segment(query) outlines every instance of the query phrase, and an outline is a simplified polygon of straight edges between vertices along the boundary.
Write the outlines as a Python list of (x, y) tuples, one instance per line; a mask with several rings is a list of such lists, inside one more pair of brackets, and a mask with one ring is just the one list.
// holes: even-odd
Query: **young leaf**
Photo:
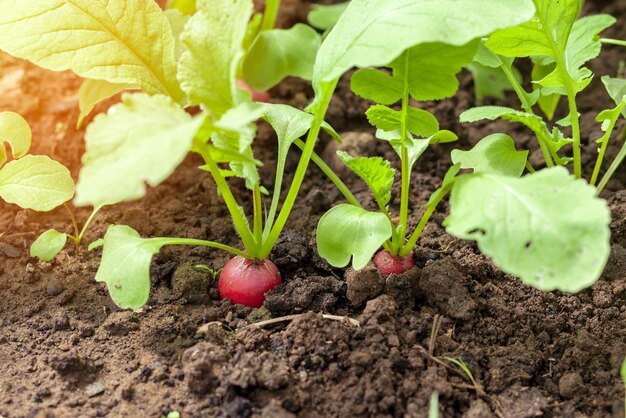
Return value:
[(190, 18), (180, 39), (187, 48), (179, 62), (178, 75), (182, 88), (187, 94), (191, 104), (203, 104), (213, 117), (218, 118), (241, 101), (242, 94), (237, 87), (236, 80), (239, 63), (244, 54), (242, 45), (253, 7), (251, 0), (197, 0), (198, 11)]
[(537, 102), (542, 111), (550, 122), (553, 119), (558, 105), (561, 99), (561, 95), (557, 93), (555, 94), (541, 94), (541, 86), (538, 82), (554, 72), (555, 64), (551, 63), (547, 65), (543, 64), (539, 59), (535, 59), (533, 69), (531, 75), (533, 83), (533, 89), (540, 92)]
[[(489, 97), (497, 99), (504, 99), (506, 91), (512, 90), (511, 83), (500, 68), (494, 68), (483, 65), (477, 62), (474, 62), (465, 66), (471, 72), (474, 82), (474, 92), (477, 104), (481, 105), (485, 98)], [(516, 76), (519, 76), (517, 80), (521, 80), (521, 76), (516, 69)]]
[(336, 24), (340, 17), (347, 7), (349, 3), (349, 1), (341, 3), (328, 5), (318, 4), (312, 4), (311, 12), (307, 15), (307, 20), (310, 25), (320, 30), (327, 30), (331, 28)]
[[(613, 78), (608, 76), (603, 76), (601, 79), (610, 97), (611, 97), (617, 106), (623, 101), (626, 96), (626, 80), (617, 78)], [(622, 110), (622, 114), (626, 117), (626, 110)]]
[(24, 156), (30, 148), (32, 139), (32, 135), (30, 127), (21, 115), (13, 112), (0, 112), (0, 169), (7, 160), (6, 148), (4, 142), (8, 143), (11, 148), (12, 154), (14, 158), (20, 158)]
[[(337, 79), (351, 67), (381, 67), (389, 63), (410, 47), (423, 43), (440, 42), (455, 45), (464, 45), (472, 40), (498, 30), (530, 20), (535, 10), (531, 0), (511, 0), (504, 2), (494, 2), (490, 0), (469, 0), (464, 2), (461, 8), (456, 0), (441, 0), (436, 2), (425, 0), (390, 0), (375, 2), (364, 0), (353, 0), (322, 44), (315, 65), (313, 82), (318, 98), (323, 83)], [(454, 22), (454, 30), (449, 30), (449, 22)]]
[(30, 251), (30, 256), (39, 258), (42, 262), (50, 262), (64, 247), (67, 240), (67, 235), (52, 229), (43, 233), (31, 244)]
[(75, 187), (69, 170), (59, 163), (46, 156), (38, 156), (29, 155), (10, 162), (0, 169), (0, 197), (9, 203), (13, 203), (25, 209), (32, 209), (38, 211), (49, 211), (69, 200), (74, 194)]
[(81, 127), (84, 120), (93, 110), (96, 105), (102, 101), (107, 99), (129, 88), (130, 86), (122, 84), (116, 84), (103, 80), (99, 80), (85, 79), (81, 85), (79, 91), (79, 105), (80, 113), (77, 125), (77, 129)]
[(169, 0), (167, 3), (167, 9), (175, 9), (179, 11), (185, 15), (193, 15), (197, 11), (196, 4), (196, 0)]
[(305, 24), (297, 24), (288, 30), (277, 29), (262, 31), (249, 49), (243, 62), (243, 76), (249, 86), (253, 89), (259, 91), (265, 91), (276, 85), (287, 76), (294, 76), (307, 80), (311, 79), (316, 55), (321, 43), (321, 37), (315, 30)]
[(503, 134), (493, 134), (484, 138), (469, 151), (463, 151), (456, 149), (452, 151), (451, 157), (454, 164), (460, 164), (461, 169), (473, 169), (474, 173), (495, 174), (514, 177), (520, 177), (523, 173), (528, 156), (529, 151), (517, 151), (515, 147), (515, 142), (510, 136)]
[(354, 93), (367, 100), (371, 100), (382, 105), (391, 105), (402, 99), (404, 90), (404, 83), (399, 79), (379, 70), (371, 69), (360, 69), (353, 74), (351, 78), (351, 88)]
[(191, 143), (203, 120), (201, 114), (194, 119), (168, 98), (162, 95), (150, 96), (141, 94), (124, 95), (121, 103), (112, 107), (107, 114), (97, 116), (86, 132), (86, 152), (83, 158), (84, 165), (80, 172), (75, 203), (79, 205), (90, 205), (96, 207), (139, 198), (145, 194), (145, 182), (154, 187), (167, 178), (184, 158), (191, 147)]
[(158, 239), (144, 239), (134, 230), (127, 226), (114, 225), (109, 227), (105, 235), (104, 240), (102, 259), (95, 278), (99, 282), (105, 282), (111, 297), (117, 306), (123, 309), (138, 309), (147, 303), (150, 292), (150, 265), (153, 256), (158, 253), (165, 242)]
[[(412, 107), (407, 107), (407, 131), (418, 136), (427, 138), (433, 135), (439, 131), (439, 124), (436, 118), (430, 112)], [(381, 105), (374, 105), (367, 110), (366, 115), (369, 122), (377, 128), (387, 132), (399, 130), (401, 126), (402, 116), (401, 112), (389, 108)]]
[(391, 198), (391, 188), (393, 184), (396, 170), (391, 168), (389, 162), (379, 157), (353, 157), (342, 151), (338, 151), (337, 154), (342, 161), (366, 183), (371, 190), (378, 204), (383, 208), (387, 206)]
[(341, 204), (331, 209), (320, 219), (316, 234), (319, 255), (335, 267), (346, 267), (352, 258), (352, 267), (357, 270), (364, 268), (384, 242), (392, 236), (392, 227), (390, 221), (382, 212), (369, 212), (362, 208), (347, 204)]
[(610, 212), (605, 201), (595, 197), (595, 189), (584, 181), (575, 179), (562, 167), (553, 167), (519, 179), (502, 175), (477, 174), (462, 176), (456, 180), (450, 201), (451, 211), (446, 223), (448, 232), (462, 239), (476, 240), (481, 251), (492, 258), (497, 266), (505, 272), (518, 276), (526, 283), (543, 291), (560, 290), (568, 292), (577, 292), (595, 283), (603, 270), (610, 252)]
[(175, 43), (169, 23), (154, 0), (116, 0), (106, 1), (80, 0), (50, 0), (26, 1), (0, 0), (0, 48), (16, 57), (29, 60), (42, 67), (56, 71), (71, 70), (85, 78), (105, 80), (117, 84), (129, 84), (151, 94), (160, 93), (167, 94), (177, 101), (182, 99), (183, 95), (176, 80), (176, 66), (174, 54)]

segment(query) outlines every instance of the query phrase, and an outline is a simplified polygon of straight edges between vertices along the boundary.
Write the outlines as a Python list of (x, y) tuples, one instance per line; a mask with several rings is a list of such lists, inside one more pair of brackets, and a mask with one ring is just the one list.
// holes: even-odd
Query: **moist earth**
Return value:
[[(93, 281), (101, 252), (68, 247), (52, 263), (40, 263), (28, 256), (28, 246), (38, 234), (51, 227), (71, 232), (69, 217), (64, 207), (45, 215), (0, 204), (0, 417), (158, 417), (177, 410), (184, 417), (426, 417), (432, 391), (439, 392), (441, 417), (624, 417), (624, 394), (618, 371), (626, 352), (626, 180), (623, 169), (605, 193), (613, 213), (611, 258), (601, 280), (580, 294), (541, 293), (504, 274), (472, 244), (447, 235), (441, 225), (449, 208), (442, 204), (414, 251), (417, 267), (404, 274), (380, 278), (368, 268), (361, 272), (334, 269), (317, 256), (314, 244), (315, 224), (325, 211), (343, 199), (316, 168), (311, 168), (287, 228), (271, 257), (282, 272), (284, 284), (268, 294), (264, 308), (250, 309), (219, 300), (214, 273), (195, 267), (202, 264), (217, 272), (229, 256), (206, 248), (165, 248), (152, 263), (152, 293), (149, 303), (137, 312), (121, 311), (111, 302), (104, 285)], [(145, 236), (177, 236), (214, 240), (238, 246), (231, 222), (210, 177), (198, 174), (199, 159), (191, 155), (167, 182), (149, 191), (145, 199), (104, 209), (86, 236), (88, 243), (102, 236), (109, 224), (128, 224)], [(85, 128), (76, 130), (78, 78), (69, 73), (51, 73), (0, 54), (0, 109), (22, 113), (33, 126), (35, 152), (49, 154), (78, 173)], [(341, 146), (356, 154), (379, 154), (395, 162), (394, 150), (375, 140), (362, 112), (370, 105), (352, 95), (347, 78), (341, 82), (326, 119), (347, 139)], [(466, 149), (491, 132), (506, 132), (539, 153), (525, 128), (501, 122), (469, 125), (458, 124), (459, 113), (474, 105), (471, 77), (461, 73), (461, 90), (454, 98), (422, 106), (435, 114), (444, 128), (457, 132), (462, 140), (455, 145)], [(438, 186), (450, 162), (448, 145), (431, 148), (417, 164), (412, 180), (411, 219), (416, 222), (427, 199)], [(597, 79), (580, 100), (588, 171), (600, 131), (594, 120), (598, 111), (612, 106)], [(267, 188), (272, 188), (276, 145), (270, 127), (260, 124), (255, 153), (265, 164), (261, 172)], [(302, 107), (312, 98), (308, 84), (290, 79), (272, 91), (275, 100)], [(623, 1), (587, 2), (587, 12), (609, 12), (621, 20), (607, 36), (626, 38)], [(593, 65), (595, 73), (617, 75), (625, 49), (610, 46)], [(309, 2), (293, 0), (284, 2), (283, 24), (287, 26), (304, 19)], [(375, 206), (364, 184), (343, 169), (338, 171), (365, 206)], [(331, 162), (337, 145), (323, 137), (317, 151)], [(242, 184), (235, 182), (235, 195), (249, 208), (251, 201)], [(472, 374), (473, 380), (449, 359), (461, 360)], [(295, 152), (287, 162), (287, 172), (293, 172), (298, 156)], [(88, 216), (86, 209), (75, 210), (80, 222)], [(397, 210), (399, 190), (394, 190), (392, 209)], [(119, 96), (97, 107), (104, 112)], [(505, 100), (516, 107), (514, 96)], [(619, 150), (615, 144), (608, 157)]]

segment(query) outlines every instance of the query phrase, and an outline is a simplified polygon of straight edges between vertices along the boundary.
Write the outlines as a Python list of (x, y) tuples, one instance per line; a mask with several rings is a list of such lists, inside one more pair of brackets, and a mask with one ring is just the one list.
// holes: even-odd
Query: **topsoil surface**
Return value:
[[(449, 208), (442, 204), (415, 250), (418, 267), (406, 274), (382, 279), (365, 271), (358, 274), (331, 268), (315, 254), (314, 227), (322, 213), (343, 199), (315, 167), (311, 168), (289, 225), (272, 256), (282, 273), (284, 284), (268, 295), (265, 307), (257, 311), (219, 300), (213, 275), (193, 267), (200, 263), (216, 270), (225, 264), (228, 255), (205, 248), (165, 248), (152, 262), (152, 297), (144, 308), (136, 312), (120, 311), (111, 301), (103, 284), (93, 281), (101, 252), (66, 250), (52, 263), (40, 263), (28, 256), (28, 248), (36, 235), (51, 227), (71, 232), (68, 213), (62, 208), (45, 215), (0, 204), (0, 417), (157, 417), (176, 410), (186, 417), (426, 417), (432, 391), (440, 393), (441, 417), (624, 417), (624, 394), (618, 371), (626, 352), (626, 177), (618, 175), (605, 195), (613, 212), (612, 256), (603, 277), (593, 287), (578, 294), (542, 293), (501, 272), (472, 244), (447, 235), (441, 225)], [(149, 191), (145, 199), (104, 209), (87, 235), (87, 243), (103, 235), (109, 224), (128, 224), (145, 236), (175, 236), (208, 239), (239, 246), (226, 210), (209, 176), (196, 170), (201, 160), (191, 155), (167, 182)], [(78, 171), (85, 130), (76, 130), (78, 78), (69, 73), (51, 73), (0, 54), (0, 109), (22, 113), (34, 128), (35, 152), (48, 154)], [(471, 78), (463, 72), (460, 92), (452, 99), (423, 105), (437, 116), (443, 127), (459, 133), (459, 147), (468, 148), (490, 132), (505, 132), (535, 149), (532, 159), (539, 157), (530, 134), (524, 128), (501, 122), (470, 126), (458, 124), (458, 114), (474, 105)], [(355, 98), (344, 79), (328, 113), (328, 121), (343, 134), (348, 149), (362, 155), (375, 153), (397, 160), (388, 145), (375, 141), (363, 114), (369, 104)], [(433, 147), (418, 163), (412, 179), (411, 219), (416, 222), (429, 195), (438, 187), (449, 164), (449, 147)], [(580, 101), (586, 154), (591, 161), (600, 129), (594, 121), (597, 111), (611, 105), (597, 79)], [(276, 147), (271, 128), (260, 124), (255, 154), (265, 162), (261, 175), (271, 189)], [(273, 91), (276, 100), (303, 107), (312, 97), (309, 85), (289, 79)], [(624, 1), (588, 3), (588, 12), (609, 12), (621, 20), (609, 33), (610, 37), (626, 38)], [(617, 75), (624, 49), (608, 48), (592, 67), (597, 74)], [(288, 0), (283, 9), (286, 25), (303, 20), (309, 3)], [(366, 205), (373, 204), (364, 184), (339, 167), (342, 176)], [(333, 158), (334, 144), (322, 137), (318, 151), (328, 159)], [(470, 369), (476, 384), (447, 358), (461, 359)], [(234, 183), (237, 196), (249, 207), (250, 199), (241, 184)], [(257, 321), (293, 315), (274, 324), (256, 325)], [(287, 165), (293, 172), (298, 155), (294, 152)], [(77, 209), (79, 222), (85, 219), (89, 211)], [(392, 208), (397, 211), (399, 192), (395, 190)], [(119, 97), (97, 108), (101, 113)], [(511, 95), (503, 102), (516, 105)]]

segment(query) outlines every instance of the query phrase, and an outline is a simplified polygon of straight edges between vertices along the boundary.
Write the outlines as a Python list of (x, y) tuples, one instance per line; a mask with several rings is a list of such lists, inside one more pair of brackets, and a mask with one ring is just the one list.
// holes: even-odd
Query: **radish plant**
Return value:
[[(626, 99), (623, 80), (602, 78), (616, 104), (615, 108), (600, 112), (597, 119), (605, 133), (598, 140), (598, 154), (593, 173), (583, 173), (581, 139), (577, 97), (591, 82), (593, 74), (585, 65), (600, 54), (602, 40), (598, 35), (616, 21), (606, 14), (579, 18), (581, 4), (579, 0), (534, 0), (536, 11), (533, 17), (521, 25), (495, 32), (484, 41), (476, 56), (476, 62), (503, 73), (519, 98), (521, 109), (490, 106), (471, 109), (460, 115), (463, 122), (500, 119), (523, 124), (534, 132), (546, 167), (538, 172), (528, 161), (525, 166), (529, 174), (519, 179), (521, 173), (497, 173), (487, 167), (501, 157), (495, 152), (483, 152), (481, 158), (470, 158), (477, 148), (488, 151), (490, 146), (481, 142), (470, 153), (457, 151), (452, 160), (475, 172), (457, 179), (450, 201), (451, 213), (446, 222), (448, 232), (458, 237), (476, 240), (480, 249), (504, 271), (519, 277), (528, 284), (542, 290), (578, 291), (593, 284), (602, 273), (610, 252), (610, 213), (605, 201), (597, 198), (622, 160), (626, 151), (622, 151), (601, 178), (605, 152), (618, 118), (623, 114)], [(527, 92), (513, 72), (514, 59), (531, 56), (534, 67), (532, 74), (533, 91)], [(567, 101), (569, 115), (555, 123), (549, 123), (562, 97)], [(544, 113), (545, 119), (536, 112), (535, 105)], [(571, 166), (572, 176), (567, 172), (566, 166)], [(569, 128), (570, 135), (562, 128)], [(588, 182), (582, 179), (588, 174)]]

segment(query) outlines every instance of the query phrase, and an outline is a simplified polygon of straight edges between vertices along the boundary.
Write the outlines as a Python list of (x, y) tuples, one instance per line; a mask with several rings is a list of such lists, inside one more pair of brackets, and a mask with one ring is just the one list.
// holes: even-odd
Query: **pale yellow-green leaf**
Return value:
[(189, 19), (181, 38), (187, 49), (180, 59), (178, 76), (182, 87), (192, 104), (203, 104), (216, 119), (238, 104), (240, 94), (236, 82), (237, 70), (244, 53), (242, 45), (253, 8), (251, 0), (198, 0), (197, 4), (198, 12)]
[(150, 96), (141, 93), (124, 95), (121, 103), (112, 107), (107, 114), (98, 115), (86, 131), (86, 152), (83, 158), (83, 166), (80, 173), (75, 202), (78, 206), (90, 205), (96, 207), (139, 198), (145, 194), (147, 184), (154, 187), (167, 178), (182, 161), (190, 149), (193, 140), (204, 119), (201, 115), (194, 119), (169, 98), (162, 95)]
[(30, 148), (32, 136), (30, 127), (23, 117), (16, 113), (12, 112), (0, 112), (0, 167), (2, 167), (7, 160), (6, 148), (4, 142), (9, 144), (14, 158), (19, 158), (25, 155)]
[(86, 79), (81, 85), (79, 92), (79, 103), (80, 113), (77, 125), (77, 130), (81, 126), (84, 120), (93, 110), (96, 105), (101, 102), (130, 87), (129, 85), (111, 83), (105, 80), (98, 80)]
[(32, 209), (38, 211), (49, 211), (69, 200), (74, 194), (75, 186), (68, 169), (59, 163), (46, 156), (38, 155), (39, 156), (28, 155), (22, 158), (7, 163), (0, 171), (0, 197), (9, 203), (15, 204), (25, 209)]
[(184, 46), (181, 41), (181, 36), (190, 17), (190, 16), (184, 14), (177, 9), (171, 9), (163, 11), (170, 24), (175, 40), (175, 56), (177, 61), (184, 51)]
[(175, 42), (169, 22), (154, 0), (40, 0), (32, 1), (0, 0), (0, 49), (14, 56), (29, 60), (42, 67), (55, 71), (70, 70), (85, 78), (106, 80), (116, 84), (129, 84), (140, 88), (149, 94), (164, 93), (179, 101), (183, 96), (176, 79)]

